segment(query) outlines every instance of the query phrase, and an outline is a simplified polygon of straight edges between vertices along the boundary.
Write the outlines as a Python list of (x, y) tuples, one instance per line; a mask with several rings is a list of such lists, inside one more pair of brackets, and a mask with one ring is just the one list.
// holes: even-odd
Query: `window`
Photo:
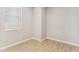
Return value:
[(6, 31), (11, 30), (17, 30), (21, 28), (22, 24), (22, 8), (18, 8), (14, 7), (16, 8), (10, 7), (6, 8), (4, 8), (4, 15), (5, 19), (4, 17), (5, 25), (5, 29)]

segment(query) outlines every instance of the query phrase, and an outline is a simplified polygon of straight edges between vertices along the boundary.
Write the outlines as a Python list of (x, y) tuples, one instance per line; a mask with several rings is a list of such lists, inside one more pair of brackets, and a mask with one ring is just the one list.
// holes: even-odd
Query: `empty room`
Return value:
[(79, 51), (79, 7), (0, 7), (0, 51), (3, 52), (75, 52)]

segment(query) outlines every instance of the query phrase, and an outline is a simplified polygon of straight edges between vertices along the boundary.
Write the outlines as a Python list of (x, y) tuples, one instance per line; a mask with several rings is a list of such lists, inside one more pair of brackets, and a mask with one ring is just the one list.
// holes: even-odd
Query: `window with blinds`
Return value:
[(6, 31), (11, 30), (17, 30), (21, 28), (22, 24), (22, 8), (18, 8), (14, 7), (16, 8), (10, 7), (6, 8), (4, 10), (4, 17), (5, 25), (5, 29)]

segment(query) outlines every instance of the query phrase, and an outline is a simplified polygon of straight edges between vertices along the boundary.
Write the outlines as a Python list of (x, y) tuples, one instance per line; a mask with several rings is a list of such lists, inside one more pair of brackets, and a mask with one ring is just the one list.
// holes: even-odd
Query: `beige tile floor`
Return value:
[(3, 51), (7, 52), (5, 51), (10, 52), (74, 52), (79, 51), (79, 47), (77, 47), (66, 44), (55, 41), (47, 39), (45, 40), (41, 42), (40, 42), (36, 40), (30, 40), (25, 42), (21, 44), (19, 44), (15, 46), (9, 48)]

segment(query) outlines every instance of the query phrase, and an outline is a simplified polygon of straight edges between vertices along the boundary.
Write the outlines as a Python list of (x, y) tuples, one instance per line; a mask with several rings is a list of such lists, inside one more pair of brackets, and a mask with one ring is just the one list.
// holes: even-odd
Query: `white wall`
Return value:
[[(6, 45), (11, 44), (18, 41), (28, 39), (26, 38), (30, 38), (32, 37), (36, 38), (40, 40), (40, 39), (44, 39), (46, 37), (57, 38), (58, 40), (67, 41), (67, 42), (79, 44), (79, 29), (78, 31), (79, 27), (78, 28), (79, 23), (78, 25), (79, 19), (79, 8), (46, 8), (36, 7), (32, 8), (28, 7), (30, 8), (23, 8), (23, 14), (22, 18), (23, 16), (22, 20), (23, 18), (22, 23), (23, 21), (22, 27), (23, 25), (22, 29), (18, 30), (10, 31), (5, 31), (4, 28), (4, 20), (3, 20), (4, 18), (2, 14), (2, 13), (1, 11), (0, 14), (0, 39), (1, 37), (0, 42), (0, 47)], [(2, 8), (0, 8), (0, 9), (2, 12)]]
[(4, 31), (4, 25), (3, 14), (2, 16), (3, 12), (2, 13), (3, 9), (4, 8), (0, 8), (0, 47), (4, 45), (5, 45), (6, 39), (6, 33)]
[(79, 25), (78, 27), (79, 23), (79, 8), (65, 8), (61, 7), (63, 8), (47, 8), (47, 36), (53, 38), (58, 38), (56, 39), (60, 40), (72, 43), (79, 44)]
[(42, 39), (46, 39), (47, 30), (46, 27), (47, 29), (47, 25), (46, 22), (47, 24), (46, 15), (46, 8), (44, 6), (42, 9), (42, 30), (41, 28), (42, 32)]
[[(1, 40), (5, 40), (5, 42), (2, 42), (6, 44), (3, 44), (6, 45), (11, 44), (18, 41), (28, 39), (26, 38), (30, 38), (32, 33), (31, 34), (32, 22), (32, 8), (23, 8), (22, 11), (23, 9), (22, 14), (23, 14), (22, 17), (22, 27), (23, 25), (22, 29), (18, 30), (6, 31), (5, 32), (3, 31), (5, 33), (2, 38), (4, 38), (6, 35), (6, 39), (0, 39)], [(1, 27), (4, 27), (4, 25), (0, 25)], [(4, 19), (0, 19), (0, 22), (2, 20)], [(5, 23), (1, 22), (0, 23), (1, 24), (2, 23), (3, 24)], [(0, 44), (2, 47), (3, 45), (2, 46), (1, 44), (0, 42)], [(0, 32), (2, 32), (1, 30)], [(4, 29), (3, 28), (3, 30), (4, 30)]]
[(45, 8), (38, 7), (34, 7), (36, 8), (33, 8), (33, 22), (32, 26), (33, 24), (32, 29), (33, 29), (32, 33), (33, 37), (40, 40), (41, 39), (45, 38), (46, 34), (45, 36)]
[(34, 38), (41, 39), (42, 29), (41, 31), (42, 22), (41, 24), (42, 21), (41, 16), (42, 18), (41, 14), (42, 12), (40, 11), (42, 11), (40, 7), (35, 7), (37, 8), (33, 8), (33, 29), (32, 33), (33, 31), (33, 36)]
[(0, 31), (1, 34), (0, 34), (0, 38), (2, 38), (2, 39), (0, 39), (0, 48), (2, 46), (8, 45), (17, 42), (18, 41), (24, 40), (32, 37), (36, 38), (38, 40), (44, 39), (46, 37), (46, 30), (45, 29), (46, 29), (46, 24), (45, 24), (46, 23), (45, 20), (47, 19), (45, 18), (45, 12), (47, 12), (45, 11), (45, 8), (41, 8), (40, 6), (39, 8), (30, 8), (30, 7), (29, 8), (22, 8), (22, 28), (18, 30), (9, 30), (9, 31), (5, 31), (5, 26), (4, 25), (5, 25), (4, 19), (6, 18), (2, 15), (4, 11), (2, 12), (2, 10), (1, 9), (3, 9), (3, 10), (7, 8), (1, 8), (0, 10), (1, 10), (2, 14), (0, 13), (1, 14), (0, 16), (2, 16), (0, 17), (0, 25), (1, 27), (0, 28), (2, 29)]

